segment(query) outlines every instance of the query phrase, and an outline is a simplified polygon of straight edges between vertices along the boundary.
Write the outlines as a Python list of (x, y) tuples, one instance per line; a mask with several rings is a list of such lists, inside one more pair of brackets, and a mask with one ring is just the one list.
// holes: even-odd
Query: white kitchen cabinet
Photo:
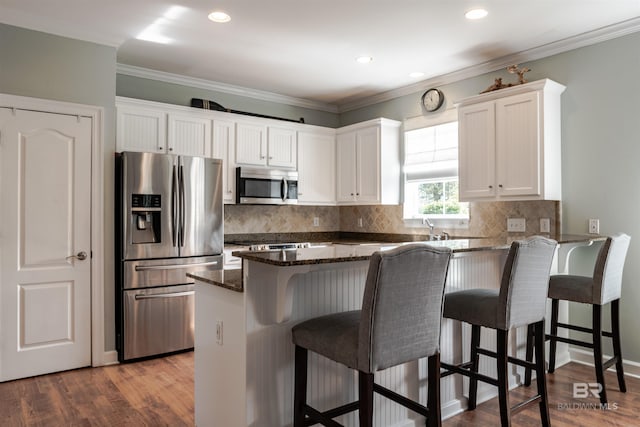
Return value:
[(459, 188), (461, 201), (506, 200), (561, 200), (561, 120), (560, 97), (566, 87), (546, 79), (476, 96), (461, 101), (458, 106), (459, 144)]
[(260, 166), (264, 166), (287, 169), (296, 169), (297, 157), (297, 145), (296, 130), (283, 127), (269, 126), (257, 123), (249, 122), (238, 122), (236, 126), (236, 137), (237, 163), (241, 165)]
[(223, 160), (223, 200), (225, 204), (235, 204), (236, 180), (235, 139), (235, 124), (233, 121), (221, 119), (213, 119), (213, 157), (218, 158)]
[(334, 131), (323, 130), (321, 131), (302, 131), (298, 133), (298, 200), (298, 204), (321, 205), (331, 205), (336, 203), (335, 191), (336, 173), (336, 144)]
[(267, 129), (266, 125), (243, 122), (236, 122), (236, 163), (243, 165), (262, 166), (266, 165), (266, 141)]
[(297, 169), (297, 134), (295, 129), (280, 127), (268, 126), (267, 151), (267, 165), (274, 167), (289, 169)]
[(194, 117), (188, 114), (168, 113), (168, 119), (167, 142), (167, 151), (172, 154), (207, 157), (211, 157), (211, 118)]
[(117, 104), (117, 151), (166, 152), (166, 112), (159, 109), (147, 108), (134, 105), (129, 105)]
[(400, 175), (399, 134), (400, 122), (384, 119), (377, 119), (338, 129), (336, 143), (337, 192), (336, 197), (338, 204), (400, 204)]
[(158, 103), (124, 98), (118, 98), (116, 103), (117, 113), (117, 151), (135, 151), (211, 157), (211, 118), (202, 112)]

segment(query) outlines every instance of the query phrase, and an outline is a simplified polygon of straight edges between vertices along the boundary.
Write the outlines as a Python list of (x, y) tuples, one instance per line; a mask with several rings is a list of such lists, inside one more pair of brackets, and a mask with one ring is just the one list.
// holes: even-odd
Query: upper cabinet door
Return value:
[(238, 122), (236, 125), (236, 162), (240, 164), (258, 166), (265, 166), (267, 163), (267, 155), (266, 138), (267, 130), (266, 126), (257, 124), (250, 123)]
[(212, 156), (223, 160), (223, 200), (225, 204), (235, 204), (235, 188), (236, 182), (235, 175), (236, 171), (235, 150), (235, 123), (231, 121), (214, 119), (213, 124), (213, 152)]
[(459, 108), (459, 194), (461, 200), (489, 198), (493, 198), (496, 194), (495, 173), (495, 108), (493, 102), (487, 102)]
[(356, 131), (337, 135), (336, 146), (336, 169), (337, 173), (336, 190), (336, 198), (338, 202), (353, 202), (357, 199), (356, 192), (357, 181), (356, 176)]
[(166, 152), (166, 114), (164, 111), (145, 108), (122, 106), (118, 106), (117, 111), (117, 152), (128, 151), (153, 152), (159, 153)]
[(297, 139), (295, 130), (269, 126), (268, 131), (267, 158), (267, 164), (270, 166), (291, 169), (296, 169), (297, 165)]
[(212, 152), (211, 141), (211, 119), (195, 117), (181, 114), (169, 113), (168, 118), (168, 132), (167, 151), (172, 154), (193, 156), (210, 157)]
[(376, 203), (380, 202), (381, 182), (381, 175), (380, 170), (381, 164), (380, 153), (381, 155), (380, 142), (380, 131), (379, 127), (371, 127), (357, 131), (356, 140), (356, 170), (357, 174), (356, 181), (356, 190), (357, 200), (362, 203), (367, 202)]
[(298, 188), (298, 204), (335, 204), (335, 181), (335, 161), (335, 134), (300, 132), (298, 136), (298, 165), (299, 169)]
[(496, 149), (497, 181), (501, 196), (541, 195), (541, 136), (539, 125), (539, 92), (533, 92), (501, 99), (496, 101)]

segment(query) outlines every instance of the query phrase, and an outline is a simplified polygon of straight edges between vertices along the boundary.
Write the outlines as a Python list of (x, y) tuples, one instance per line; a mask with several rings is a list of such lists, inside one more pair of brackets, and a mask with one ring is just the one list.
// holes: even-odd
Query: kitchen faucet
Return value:
[(430, 231), (430, 239), (433, 240), (434, 236), (434, 231), (435, 225), (428, 219), (429, 218), (425, 216), (423, 217), (422, 218), (422, 224), (428, 226)]

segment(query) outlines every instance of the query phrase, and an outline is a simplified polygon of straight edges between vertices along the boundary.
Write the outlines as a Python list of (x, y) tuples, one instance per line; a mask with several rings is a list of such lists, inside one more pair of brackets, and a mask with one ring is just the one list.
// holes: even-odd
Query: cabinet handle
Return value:
[(356, 196), (359, 196), (359, 193), (356, 193)]
[(159, 146), (158, 148), (159, 150), (163, 150), (163, 147)]
[(503, 185), (501, 184), (498, 185), (499, 188), (503, 188)]
[(351, 196), (354, 196), (354, 193), (350, 193)]
[(260, 159), (265, 159), (265, 156), (260, 156)]
[(491, 189), (494, 187), (491, 185), (489, 185), (488, 188)]
[(270, 155), (269, 160), (272, 160), (274, 158), (271, 156)]

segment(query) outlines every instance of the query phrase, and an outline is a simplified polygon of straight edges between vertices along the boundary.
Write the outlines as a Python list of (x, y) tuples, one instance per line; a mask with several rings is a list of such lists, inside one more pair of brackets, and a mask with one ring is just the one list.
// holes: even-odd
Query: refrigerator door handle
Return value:
[(179, 264), (157, 265), (153, 265), (141, 266), (139, 265), (135, 266), (135, 271), (141, 271), (164, 270), (171, 270), (179, 268), (199, 267), (217, 265), (219, 261), (211, 261), (209, 262), (194, 263), (184, 264)]
[(173, 165), (172, 179), (171, 198), (171, 221), (172, 237), (173, 247), (177, 246), (177, 236), (178, 216), (177, 183), (177, 174), (176, 167), (177, 166)]
[(185, 210), (185, 200), (184, 177), (183, 167), (181, 164), (179, 167), (179, 174), (178, 178), (179, 182), (179, 234), (179, 246), (184, 248), (184, 242)]
[(145, 295), (141, 294), (139, 295), (135, 295), (135, 300), (153, 299), (160, 298), (169, 298), (194, 295), (194, 291), (184, 291), (180, 292), (173, 292), (157, 294), (153, 294)]

